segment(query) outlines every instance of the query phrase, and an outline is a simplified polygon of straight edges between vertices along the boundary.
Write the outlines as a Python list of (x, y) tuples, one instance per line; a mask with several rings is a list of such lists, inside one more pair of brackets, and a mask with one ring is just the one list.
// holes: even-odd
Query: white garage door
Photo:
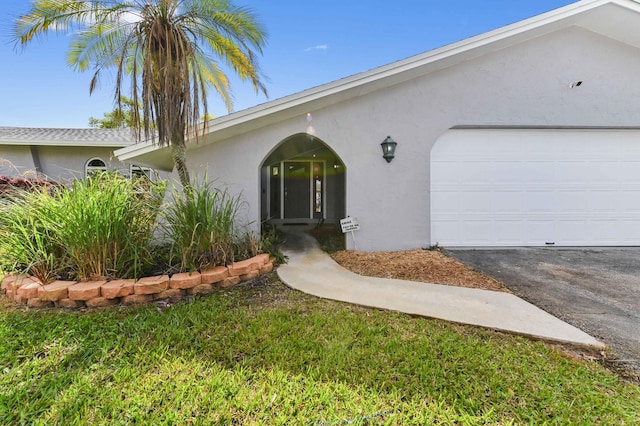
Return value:
[(640, 245), (640, 130), (517, 130), (461, 129), (449, 131), (436, 142), (431, 153), (431, 242), (443, 246), (537, 246)]

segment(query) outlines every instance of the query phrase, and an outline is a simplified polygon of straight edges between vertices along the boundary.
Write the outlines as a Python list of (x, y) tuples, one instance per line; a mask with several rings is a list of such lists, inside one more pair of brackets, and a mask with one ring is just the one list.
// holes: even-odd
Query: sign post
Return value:
[(357, 248), (354, 231), (361, 229), (358, 222), (355, 217), (348, 217), (340, 220), (341, 229), (343, 233), (350, 232), (354, 243), (354, 247), (357, 251)]

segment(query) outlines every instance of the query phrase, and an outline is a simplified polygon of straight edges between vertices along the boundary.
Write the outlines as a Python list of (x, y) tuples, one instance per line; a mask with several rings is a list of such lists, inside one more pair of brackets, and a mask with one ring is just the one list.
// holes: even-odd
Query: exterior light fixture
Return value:
[(388, 163), (391, 162), (395, 155), (395, 151), (397, 144), (390, 136), (387, 136), (387, 137), (381, 144), (382, 149), (383, 153), (383, 157)]

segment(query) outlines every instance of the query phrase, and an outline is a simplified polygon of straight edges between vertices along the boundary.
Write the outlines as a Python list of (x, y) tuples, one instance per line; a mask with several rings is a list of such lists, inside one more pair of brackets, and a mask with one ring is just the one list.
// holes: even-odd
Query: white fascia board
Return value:
[[(213, 138), (200, 138), (197, 145), (193, 140), (188, 143), (190, 147), (223, 140), (232, 136), (289, 118), (312, 109), (328, 106), (352, 95), (352, 91), (357, 90), (359, 95), (408, 80), (416, 75), (421, 75), (454, 65), (468, 59), (501, 49), (517, 42), (552, 32), (560, 28), (580, 24), (580, 15), (608, 4), (614, 4), (640, 12), (640, 4), (633, 0), (584, 0), (454, 43), (402, 60), (275, 100), (217, 118), (209, 122), (206, 135), (215, 134)], [(147, 156), (159, 148), (151, 144), (138, 144), (115, 152), (120, 160), (129, 160), (139, 156)]]
[(149, 141), (145, 141), (147, 142), (142, 142), (116, 150), (114, 153), (120, 160), (127, 160), (133, 158), (133, 154), (135, 151), (135, 155), (142, 155), (147, 154), (154, 150), (158, 148), (155, 144)]
[(133, 163), (137, 165), (149, 167), (159, 171), (171, 172), (174, 166), (170, 151), (168, 147), (160, 147), (156, 144), (150, 141), (146, 141), (116, 150), (115, 149), (114, 154), (119, 161)]

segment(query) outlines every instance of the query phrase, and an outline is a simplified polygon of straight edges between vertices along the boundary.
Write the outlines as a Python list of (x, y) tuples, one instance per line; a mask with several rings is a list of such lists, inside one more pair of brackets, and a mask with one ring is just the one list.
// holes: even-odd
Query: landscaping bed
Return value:
[(1, 279), (1, 289), (7, 296), (18, 304), (34, 308), (62, 308), (105, 307), (120, 304), (140, 304), (155, 301), (177, 301), (187, 296), (211, 294), (215, 288), (227, 288), (252, 279), (273, 270), (273, 263), (268, 254), (260, 254), (244, 261), (234, 262), (227, 266), (220, 266), (200, 272), (184, 273), (146, 277), (137, 280), (127, 279), (76, 282), (59, 280), (44, 284), (34, 277), (22, 275), (10, 275)]
[(474, 270), (438, 250), (428, 250), (419, 249), (415, 250), (390, 252), (361, 252), (350, 250), (342, 250), (331, 254), (332, 258), (342, 266), (360, 275), (384, 278), (391, 278), (430, 283), (476, 288), (488, 290), (510, 292), (507, 288), (497, 280)]
[(474, 270), (446, 254), (441, 249), (421, 249), (387, 252), (364, 252), (352, 250), (345, 250), (345, 235), (334, 226), (327, 225), (313, 229), (309, 232), (314, 236), (323, 250), (329, 253), (334, 260), (342, 266), (360, 275), (384, 278), (390, 278), (429, 283), (475, 288), (497, 291), (510, 292), (507, 288), (497, 280), (489, 276)]
[(196, 182), (187, 190), (171, 189), (171, 201), (164, 203), (168, 183), (164, 181), (151, 181), (146, 178), (132, 180), (119, 174), (105, 172), (72, 182), (70, 187), (10, 180), (0, 198), (0, 277), (3, 291), (18, 304), (35, 308), (58, 307), (68, 308), (101, 307), (117, 304), (138, 304), (156, 300), (177, 300), (189, 295), (208, 294), (216, 287), (229, 287), (272, 270), (274, 261), (280, 261), (278, 254), (269, 252), (277, 243), (270, 232), (257, 233), (239, 214), (243, 202), (240, 196), (232, 196), (225, 189), (217, 188), (207, 180)]

